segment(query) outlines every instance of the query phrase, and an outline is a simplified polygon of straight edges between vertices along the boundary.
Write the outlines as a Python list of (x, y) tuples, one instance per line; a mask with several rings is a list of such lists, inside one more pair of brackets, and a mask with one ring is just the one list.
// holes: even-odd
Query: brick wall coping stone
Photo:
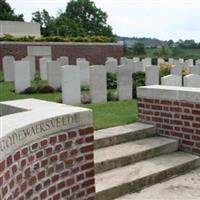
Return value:
[(23, 146), (27, 143), (29, 143), (33, 140), (44, 137), (51, 134), (62, 131), (80, 127), (92, 127), (92, 113), (90, 109), (83, 108), (70, 106), (62, 104), (56, 103), (33, 99), (26, 99), (24, 100), (16, 100), (12, 101), (0, 102), (0, 140), (0, 161), (5, 156), (9, 154), (19, 147)]
[(164, 99), (178, 101), (196, 102), (199, 103), (200, 101), (200, 88), (184, 87), (166, 86), (155, 85), (151, 86), (137, 87), (137, 94), (138, 98), (157, 99)]
[(6, 45), (4, 44), (9, 45), (9, 44), (11, 45), (15, 44), (22, 45), (89, 45), (93, 46), (94, 45), (105, 46), (109, 45), (118, 46), (122, 46), (124, 45), (120, 42), (115, 43), (111, 43), (93, 42), (95, 43), (91, 42), (26, 42), (10, 41), (0, 41), (0, 46), (1, 44)]

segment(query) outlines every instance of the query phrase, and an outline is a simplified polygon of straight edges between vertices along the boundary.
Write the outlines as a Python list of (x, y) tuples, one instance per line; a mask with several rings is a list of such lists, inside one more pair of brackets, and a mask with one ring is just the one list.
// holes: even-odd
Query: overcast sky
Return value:
[[(108, 22), (112, 27), (114, 33), (121, 36), (138, 37), (147, 37), (156, 38), (164, 40), (174, 39), (172, 40), (185, 39), (193, 39), (198, 42), (200, 42), (200, 0), (92, 0), (95, 2), (96, 6), (100, 8), (108, 14)], [(59, 9), (64, 11), (68, 1), (70, 0), (7, 0), (7, 1), (15, 11), (17, 14), (23, 13), (26, 21), (31, 21), (31, 13), (32, 13), (38, 10), (46, 9), (51, 15), (56, 16)]]

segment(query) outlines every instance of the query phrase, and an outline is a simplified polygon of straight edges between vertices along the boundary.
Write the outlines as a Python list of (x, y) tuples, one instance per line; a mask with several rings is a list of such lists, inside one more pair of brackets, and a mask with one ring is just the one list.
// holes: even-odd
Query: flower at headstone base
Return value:
[(84, 104), (90, 104), (91, 102), (91, 96), (87, 95), (82, 95), (81, 98), (81, 102)]
[(165, 63), (161, 63), (160, 66), (160, 77), (166, 76), (170, 74), (172, 66), (171, 64)]
[(189, 74), (189, 70), (185, 67), (183, 67), (182, 70), (182, 76), (185, 76)]

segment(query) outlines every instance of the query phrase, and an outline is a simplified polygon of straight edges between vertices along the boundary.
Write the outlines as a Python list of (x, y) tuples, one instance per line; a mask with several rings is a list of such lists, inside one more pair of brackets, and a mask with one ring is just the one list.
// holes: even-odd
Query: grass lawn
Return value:
[(129, 101), (115, 102), (111, 102), (103, 104), (86, 104), (81, 106), (84, 107), (89, 108), (93, 110), (93, 116), (95, 129), (100, 129), (115, 126), (131, 123), (136, 121), (137, 119), (137, 101), (135, 100), (131, 100)]
[[(110, 102), (102, 104), (82, 104), (81, 107), (89, 108), (93, 110), (93, 115), (94, 125), (95, 129), (100, 129), (115, 126), (131, 123), (136, 121), (137, 119), (137, 101), (135, 100), (129, 100), (131, 101), (116, 102)], [(50, 101), (57, 102), (61, 101), (61, 93), (59, 92), (43, 94), (37, 94), (39, 93), (28, 95), (30, 94), (15, 94), (14, 91), (14, 83), (10, 82), (3, 82), (2, 76), (2, 72), (0, 72), (0, 101), (5, 101), (12, 100), (29, 98), (33, 98)], [(36, 82), (31, 83), (34, 85), (35, 83)]]

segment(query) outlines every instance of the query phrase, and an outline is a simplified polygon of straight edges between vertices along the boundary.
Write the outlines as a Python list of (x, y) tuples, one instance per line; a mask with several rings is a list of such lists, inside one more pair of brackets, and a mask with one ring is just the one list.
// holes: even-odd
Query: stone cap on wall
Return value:
[(115, 42), (111, 43), (113, 42), (108, 43), (100, 42), (26, 42), (10, 41), (0, 41), (0, 44), (4, 44), (9, 45), (9, 44), (14, 45), (12, 44), (23, 45), (87, 45), (85, 46), (89, 45), (93, 46), (94, 45), (105, 46), (109, 45), (114, 46), (122, 46), (124, 45), (120, 42), (114, 43)]
[(0, 122), (1, 127), (0, 130), (0, 159), (5, 155), (13, 151), (23, 145), (32, 141), (36, 139), (41, 138), (54, 133), (80, 127), (92, 127), (92, 113), (90, 109), (83, 108), (77, 107), (56, 103), (33, 99), (25, 99), (23, 100), (16, 100), (12, 101), (0, 102), (0, 115), (1, 113)]
[(151, 85), (153, 86), (149, 86), (139, 87), (137, 89), (137, 97), (140, 98), (158, 99), (169, 100), (179, 101), (194, 102), (200, 103), (200, 88), (184, 87), (167, 86), (157, 85)]

